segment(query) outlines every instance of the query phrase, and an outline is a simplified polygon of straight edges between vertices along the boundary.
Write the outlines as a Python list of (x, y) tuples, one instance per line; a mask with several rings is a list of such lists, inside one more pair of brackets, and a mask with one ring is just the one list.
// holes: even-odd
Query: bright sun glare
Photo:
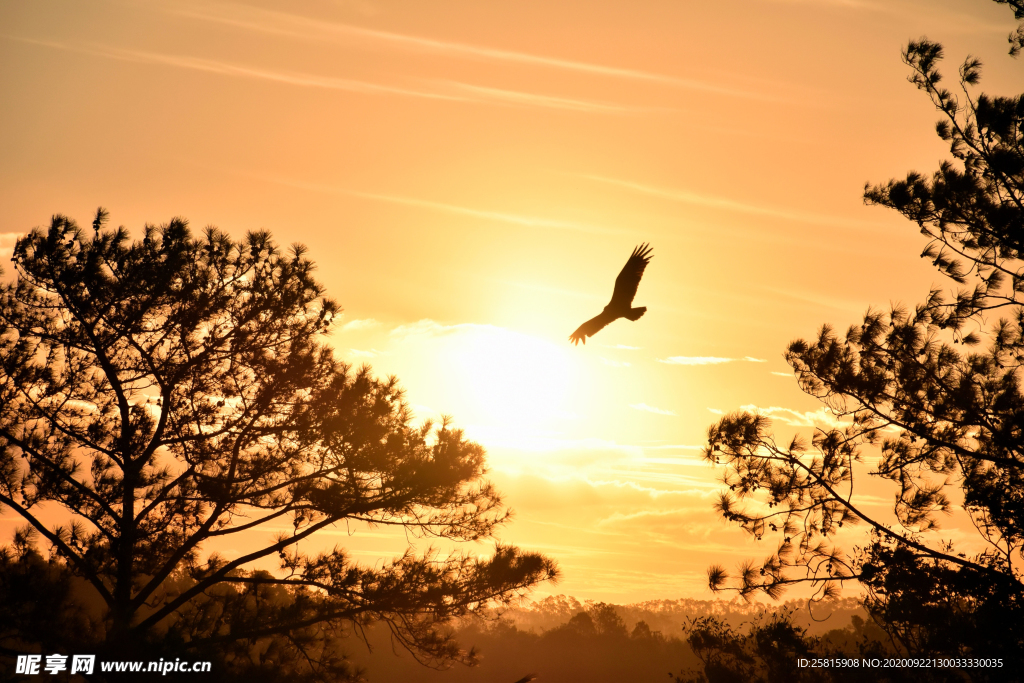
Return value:
[(466, 331), (450, 349), (457, 361), (452, 364), (456, 379), (472, 402), (468, 407), (472, 412), (471, 420), (483, 428), (509, 434), (528, 435), (552, 428), (556, 420), (572, 416), (568, 401), (577, 383), (576, 363), (566, 350), (547, 340), (495, 327), (479, 326)]

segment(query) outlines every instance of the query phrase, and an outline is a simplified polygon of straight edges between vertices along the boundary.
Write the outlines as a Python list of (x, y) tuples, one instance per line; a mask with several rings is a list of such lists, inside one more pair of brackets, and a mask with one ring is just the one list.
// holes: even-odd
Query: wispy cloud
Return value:
[[(582, 480), (594, 487), (613, 487), (621, 489), (628, 489), (646, 494), (652, 497), (680, 495), (691, 495), (693, 491), (668, 490), (647, 486), (632, 480), (585, 478)], [(721, 485), (717, 482), (698, 478), (682, 476), (667, 476), (663, 477), (650, 477), (650, 481), (670, 482), (674, 481), (679, 483), (686, 482), (690, 487), (716, 489)]]
[(764, 359), (760, 359), (752, 357), (736, 358), (697, 356), (699, 357), (677, 356), (673, 356), (663, 359), (658, 359), (658, 362), (667, 364), (692, 366), (703, 365), (714, 365), (735, 362), (750, 362), (761, 363), (768, 362)]
[(291, 86), (308, 87), (376, 95), (391, 95), (450, 102), (512, 106), (534, 107), (593, 113), (623, 113), (649, 111), (649, 109), (480, 86), (453, 81), (427, 81), (434, 89), (421, 89), (291, 71), (281, 71), (191, 56), (122, 49), (106, 46), (83, 46), (22, 38), (15, 39), (47, 47), (128, 62), (159, 65), (233, 77), (267, 81)]
[(692, 516), (695, 511), (691, 508), (675, 508), (677, 509), (643, 510), (630, 513), (615, 512), (597, 522), (598, 525), (605, 525), (618, 522), (631, 521), (645, 518), (656, 517), (683, 517)]
[(740, 406), (740, 410), (760, 413), (782, 421), (786, 425), (794, 427), (806, 427), (823, 426), (831, 428), (842, 428), (849, 424), (841, 421), (825, 406), (813, 411), (800, 411), (784, 407), (777, 406), (761, 407), (754, 404)]
[(177, 8), (170, 11), (180, 16), (229, 25), (236, 28), (290, 37), (303, 40), (333, 41), (343, 39), (420, 52), (463, 58), (492, 61), (558, 69), (601, 76), (657, 83), (669, 86), (736, 97), (764, 100), (779, 100), (775, 95), (694, 79), (683, 78), (634, 69), (610, 66), (450, 41), (372, 29), (336, 22), (325, 21), (299, 15), (232, 4), (220, 4), (188, 9)]
[(789, 373), (785, 372), (771, 371), (770, 374), (783, 377), (790, 378), (794, 377), (794, 373), (790, 372)]
[(288, 85), (313, 87), (371, 94), (389, 94), (440, 100), (459, 101), (472, 101), (466, 97), (386, 85), (351, 79), (346, 79), (295, 72), (277, 71), (190, 56), (167, 54), (136, 50), (129, 50), (99, 45), (75, 45), (57, 42), (16, 37), (16, 40), (45, 47), (134, 63), (154, 64), (229, 76), (270, 81)]
[(546, 349), (551, 348), (551, 342), (503, 327), (488, 324), (476, 323), (466, 323), (444, 324), (429, 318), (425, 318), (415, 322), (399, 325), (390, 330), (389, 336), (399, 341), (414, 339), (446, 337), (450, 335), (466, 333), (490, 335), (495, 340), (501, 340), (507, 344), (521, 348), (527, 345), (543, 344)]
[(863, 300), (841, 298), (827, 295), (818, 291), (797, 291), (767, 286), (762, 286), (762, 290), (778, 297), (795, 300), (807, 304), (811, 304), (815, 307), (826, 307), (842, 311), (863, 311), (866, 305)]
[(775, 207), (768, 207), (744, 203), (736, 200), (683, 190), (666, 188), (596, 175), (580, 174), (580, 177), (668, 200), (730, 211), (785, 219), (808, 223), (839, 225), (858, 228), (878, 226), (874, 223), (846, 218)]
[(534, 436), (504, 441), (497, 440), (496, 445), (523, 451), (542, 452), (550, 453), (572, 451), (587, 451), (592, 453), (611, 454), (614, 458), (638, 459), (643, 457), (644, 446), (635, 444), (621, 443), (612, 440), (602, 439), (596, 437), (576, 438), (566, 438), (550, 436)]
[(418, 337), (433, 337), (442, 336), (477, 327), (490, 327), (467, 323), (445, 325), (428, 318), (424, 318), (416, 322), (397, 326), (390, 331), (390, 336), (400, 339), (406, 339)]
[(630, 407), (634, 409), (653, 413), (659, 415), (672, 416), (676, 415), (673, 411), (650, 406), (644, 403), (639, 403), (637, 404), (630, 404)]
[(24, 237), (26, 233), (21, 233), (12, 232), (8, 233), (0, 233), (0, 257), (8, 258), (13, 255), (14, 246), (19, 238)]
[(381, 325), (380, 321), (370, 318), (365, 319), (354, 319), (344, 324), (341, 329), (344, 331), (357, 331), (375, 328)]
[(454, 81), (434, 81), (440, 86), (455, 92), (464, 93), (467, 100), (492, 102), (513, 105), (538, 107), (597, 113), (633, 113), (651, 111), (651, 109), (575, 99), (473, 85)]
[(443, 417), (443, 414), (439, 411), (429, 406), (421, 404), (414, 403), (410, 406), (415, 416), (416, 415), (419, 419), (429, 419), (433, 421), (436, 421)]
[(541, 292), (582, 299), (599, 300), (607, 300), (606, 295), (598, 295), (591, 291), (586, 292), (544, 285), (539, 284), (535, 282), (524, 282), (499, 279), (495, 279), (492, 281), (526, 290)]
[[(370, 200), (420, 208), (457, 215), (465, 216), (530, 228), (547, 228), (595, 234), (613, 235), (632, 234), (625, 230), (555, 219), (474, 208), (453, 204), (396, 195), (366, 192), (340, 187), (302, 181), (276, 176), (257, 174), (234, 169), (220, 169), (234, 174), (258, 179), (267, 182), (310, 191), (355, 197)], [(527, 288), (528, 285), (517, 283), (508, 283)], [(581, 293), (562, 291), (576, 295)]]
[(347, 194), (368, 199), (434, 210), (453, 214), (473, 217), (535, 228), (550, 228), (598, 234), (624, 234), (623, 230), (595, 226), (567, 221), (478, 209), (434, 201), (391, 195), (342, 190)]
[(684, 365), (706, 365), (721, 364), (731, 362), (735, 360), (731, 358), (717, 357), (695, 357), (674, 356), (663, 359), (658, 359), (658, 362), (669, 364)]
[(853, 9), (866, 9), (879, 10), (883, 7), (874, 3), (864, 2), (861, 0), (765, 0), (776, 4), (805, 5), (832, 6)]
[[(755, 404), (740, 405), (738, 411), (757, 413), (776, 419), (788, 426), (795, 427), (817, 427), (840, 428), (850, 425), (838, 418), (828, 408), (824, 406), (812, 411), (801, 411), (779, 406), (762, 407)], [(718, 415), (724, 415), (726, 411), (708, 407), (709, 412)]]
[(382, 352), (375, 349), (368, 350), (362, 350), (351, 348), (349, 351), (348, 355), (358, 358), (374, 358), (380, 355)]

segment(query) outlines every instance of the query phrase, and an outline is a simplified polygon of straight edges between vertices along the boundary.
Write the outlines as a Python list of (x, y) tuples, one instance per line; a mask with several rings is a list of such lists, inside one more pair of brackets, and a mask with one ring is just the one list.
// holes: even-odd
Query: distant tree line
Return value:
[[(622, 683), (663, 683), (679, 676), (680, 670), (701, 668), (704, 650), (687, 643), (683, 624), (702, 623), (702, 615), (710, 614), (732, 634), (745, 633), (749, 626), (771, 618), (774, 612), (739, 601), (674, 600), (628, 605), (582, 602), (560, 595), (507, 611), (499, 618), (455, 622), (456, 638), (480, 646), (480, 662), (475, 668), (459, 667), (442, 672), (425, 669), (408, 656), (395, 657), (386, 630), (378, 627), (367, 631), (373, 653), (354, 649), (352, 658), (384, 681), (426, 683), (512, 683), (528, 675), (536, 675), (537, 683)], [(863, 637), (884, 638), (885, 634), (865, 622), (863, 609), (851, 599), (816, 606), (813, 618), (802, 601), (780, 608), (790, 622), (813, 624), (816, 635), (852, 650), (847, 644)]]

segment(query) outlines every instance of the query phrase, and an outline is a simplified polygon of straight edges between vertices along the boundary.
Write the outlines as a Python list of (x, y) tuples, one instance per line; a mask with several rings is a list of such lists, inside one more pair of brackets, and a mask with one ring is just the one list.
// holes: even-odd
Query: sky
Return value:
[[(196, 230), (214, 224), (235, 237), (267, 228), (280, 244), (305, 243), (328, 293), (346, 312), (328, 341), (347, 362), (399, 377), (418, 421), (446, 415), (489, 450), (490, 475), (516, 516), (498, 538), (556, 558), (563, 578), (535, 592), (620, 603), (707, 596), (705, 568), (765, 556), (769, 550), (718, 518), (711, 509), (721, 473), (699, 459), (707, 428), (720, 414), (744, 407), (770, 413), (781, 432), (828, 426), (833, 418), (799, 389), (781, 355), (791, 339), (812, 337), (824, 322), (844, 330), (869, 308), (921, 301), (932, 284), (949, 285), (918, 255), (925, 244), (913, 225), (886, 209), (863, 205), (863, 184), (936, 168), (949, 152), (933, 131), (938, 113), (908, 81), (899, 50), (922, 34), (946, 46), (948, 76), (969, 53), (984, 63), (981, 89), (994, 95), (1019, 92), (1023, 65), (1006, 56), (1011, 11), (986, 0), (847, 0), (611, 1), (327, 0), (216, 2), (0, 0), (0, 254), (6, 262), (16, 238), (60, 212), (88, 225), (100, 205), (133, 233), (182, 215)], [(634, 303), (649, 310), (638, 322), (617, 321), (577, 348), (566, 337), (607, 303), (615, 277), (634, 247), (648, 241), (654, 250)], [(367, 564), (402, 553), (409, 539), (380, 529), (348, 528), (324, 536)], [(882, 518), (890, 507), (891, 490), (870, 482), (860, 500)], [(954, 515), (941, 535), (957, 541), (971, 536)]]

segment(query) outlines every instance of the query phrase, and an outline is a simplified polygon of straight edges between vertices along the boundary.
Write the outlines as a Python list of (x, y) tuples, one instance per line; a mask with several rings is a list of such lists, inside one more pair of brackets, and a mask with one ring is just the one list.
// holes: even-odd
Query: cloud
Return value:
[(630, 407), (634, 409), (654, 413), (660, 415), (672, 416), (677, 415), (672, 411), (655, 407), (642, 403), (630, 404)]
[[(531, 228), (548, 228), (593, 234), (618, 235), (630, 234), (626, 230), (609, 228), (554, 219), (478, 209), (457, 205), (415, 198), (358, 191), (345, 188), (295, 180), (283, 177), (251, 173), (235, 169), (221, 169), (227, 172), (289, 187), (330, 194), (351, 196), (365, 199), (421, 208), (458, 215), (466, 216)], [(567, 290), (558, 290), (511, 282), (512, 285), (546, 291), (556, 291), (589, 298), (597, 298), (592, 295), (585, 295)]]
[(694, 467), (707, 468), (709, 464), (701, 458), (694, 456), (679, 456), (675, 457), (647, 457), (642, 461), (646, 465), (668, 465), (674, 468), (683, 467)]
[(372, 358), (376, 357), (382, 353), (382, 352), (375, 350), (376, 349), (367, 351), (351, 348), (348, 355), (353, 356), (359, 358)]
[[(578, 477), (577, 481), (596, 490), (606, 489), (615, 492), (627, 492), (648, 498), (659, 499), (669, 499), (673, 496), (705, 496), (721, 488), (721, 482), (705, 478), (677, 476), (671, 477), (647, 477), (637, 476), (634, 472), (631, 478), (626, 477), (631, 473), (623, 472), (618, 472), (615, 478)], [(666, 489), (662, 487), (644, 486), (644, 481), (658, 483), (682, 483), (690, 487), (685, 489)], [(549, 478), (551, 481), (560, 482), (566, 480)]]
[[(521, 282), (499, 279), (492, 279), (492, 281), (502, 284), (526, 290), (555, 294), (561, 296), (566, 296), (581, 299), (587, 299), (597, 301), (603, 301), (608, 299), (605, 295), (597, 295), (592, 291), (584, 292), (538, 284), (534, 282)], [(607, 346), (604, 348), (616, 348)]]
[(800, 292), (765, 286), (762, 290), (778, 296), (789, 298), (807, 304), (812, 304), (816, 307), (822, 306), (842, 311), (863, 311), (865, 303), (863, 300), (851, 299), (846, 299), (824, 295), (818, 292)]
[(358, 319), (352, 320), (344, 324), (341, 329), (344, 331), (359, 331), (374, 328), (381, 325), (380, 321), (370, 318), (365, 319)]
[(651, 510), (641, 510), (630, 513), (615, 512), (599, 521), (597, 525), (603, 525), (626, 521), (633, 521), (651, 517), (680, 517), (694, 515), (694, 509), (689, 509), (669, 508), (671, 509)]
[(552, 453), (564, 453), (585, 452), (600, 455), (595, 458), (604, 462), (609, 459), (638, 459), (643, 457), (644, 445), (626, 444), (594, 437), (580, 438), (562, 438), (554, 436), (523, 436), (516, 434), (510, 439), (494, 438), (493, 445), (513, 450), (535, 453), (543, 452)]
[(678, 202), (743, 213), (766, 216), (809, 223), (839, 225), (849, 227), (877, 227), (874, 223), (795, 210), (767, 207), (749, 204), (731, 199), (682, 190), (658, 187), (634, 182), (594, 175), (580, 174), (583, 178)]
[(154, 64), (227, 76), (266, 81), (293, 86), (317, 88), (377, 95), (393, 95), (441, 101), (512, 106), (525, 106), (593, 113), (620, 113), (650, 111), (641, 108), (486, 87), (452, 81), (431, 81), (434, 90), (421, 89), (291, 71), (270, 70), (241, 64), (184, 55), (165, 54), (138, 50), (128, 50), (106, 46), (78, 46), (49, 41), (15, 38), (27, 43), (135, 63)]
[(813, 411), (800, 411), (778, 406), (760, 407), (754, 404), (740, 406), (740, 410), (760, 413), (779, 420), (788, 426), (799, 427), (807, 427), (824, 426), (830, 428), (842, 428), (849, 425), (836, 417), (828, 408), (823, 406)]
[(337, 39), (360, 40), (369, 44), (439, 55), (557, 69), (601, 76), (657, 83), (669, 86), (736, 97), (764, 100), (779, 100), (776, 96), (694, 79), (681, 78), (634, 69), (617, 67), (456, 42), (365, 28), (348, 24), (321, 20), (288, 13), (235, 5), (220, 4), (197, 9), (174, 9), (173, 13), (195, 19), (220, 23), (238, 28), (306, 40), (332, 41)]
[(658, 362), (669, 364), (686, 365), (707, 365), (727, 363), (737, 359), (718, 357), (694, 357), (674, 356), (663, 359), (658, 359)]
[[(794, 427), (811, 427), (824, 426), (830, 428), (842, 428), (848, 426), (849, 422), (844, 422), (835, 416), (825, 405), (813, 411), (801, 411), (779, 406), (762, 407), (755, 404), (748, 404), (738, 407), (739, 411), (759, 413), (780, 421), (786, 425)], [(715, 415), (724, 415), (725, 411), (714, 408), (707, 409)]]
[(435, 81), (440, 85), (454, 91), (465, 93), (470, 99), (498, 103), (596, 113), (633, 113), (651, 110), (647, 109), (607, 103), (581, 100), (480, 86), (452, 81)]
[(364, 81), (331, 77), (295, 72), (277, 71), (184, 55), (165, 54), (136, 50), (129, 50), (99, 45), (89, 47), (72, 45), (51, 41), (45, 41), (23, 38), (15, 38), (24, 42), (57, 49), (130, 62), (161, 65), (230, 76), (270, 81), (289, 85), (312, 87), (372, 94), (388, 94), (451, 101), (471, 101), (467, 98), (422, 90), (385, 85)]
[(777, 376), (779, 376), (789, 378), (793, 378), (794, 374), (791, 372), (785, 372), (771, 371), (770, 374)]
[(597, 234), (626, 234), (624, 230), (604, 228), (591, 225), (545, 218), (478, 209), (439, 202), (405, 197), (344, 190), (335, 190), (351, 195), (368, 199), (417, 207), (489, 220), (536, 228), (550, 228)]
[(766, 0), (778, 4), (791, 4), (834, 6), (855, 9), (864, 9), (881, 10), (882, 7), (873, 3), (864, 2), (860, 0)]
[(587, 490), (610, 488), (633, 491), (651, 497), (716, 490), (721, 485), (696, 453), (651, 449), (647, 446), (624, 444), (594, 439), (520, 438), (512, 435), (505, 439), (498, 438), (481, 440), (488, 450), (488, 460), (493, 474), (503, 477), (536, 477), (556, 485), (571, 487), (581, 486)]
[[(729, 551), (728, 540), (722, 538), (718, 514), (713, 510), (709, 495), (714, 495), (713, 491), (693, 491), (686, 497), (662, 498), (657, 506), (648, 504), (643, 506), (624, 504), (613, 510), (605, 509), (596, 512), (601, 515), (593, 525), (603, 531), (623, 533), (627, 539), (643, 539), (643, 543), (677, 547), (684, 542), (686, 551), (703, 553)], [(733, 546), (732, 553), (740, 550)], [(737, 535), (735, 528), (730, 535)]]
[(663, 359), (658, 359), (658, 362), (676, 365), (714, 365), (732, 362), (750, 362), (763, 363), (768, 361), (748, 356), (741, 358), (709, 357), (701, 356), (695, 357), (681, 356), (673, 356)]
[(444, 325), (428, 318), (424, 318), (416, 322), (397, 326), (390, 331), (390, 336), (403, 341), (413, 338), (422, 337), (438, 337), (476, 328), (485, 328), (500, 329), (492, 326), (469, 323), (465, 323), (450, 325)]
[(414, 415), (424, 420), (428, 419), (437, 422), (444, 416), (441, 412), (429, 406), (423, 405), (424, 404), (413, 403), (410, 406)]
[(25, 236), (28, 233), (22, 233), (11, 232), (7, 233), (0, 233), (0, 258), (9, 259), (13, 254), (14, 247), (17, 240)]

